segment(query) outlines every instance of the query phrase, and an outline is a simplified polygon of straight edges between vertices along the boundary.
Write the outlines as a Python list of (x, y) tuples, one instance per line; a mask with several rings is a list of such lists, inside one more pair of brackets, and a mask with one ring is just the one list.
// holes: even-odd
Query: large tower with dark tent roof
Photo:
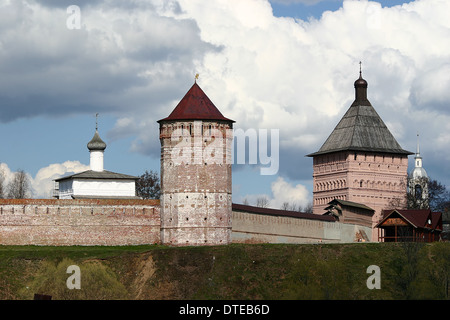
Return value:
[(231, 242), (232, 189), (231, 172), (232, 125), (234, 121), (224, 117), (199, 86), (196, 81), (169, 116), (158, 121), (160, 126), (161, 160), (161, 240), (163, 244), (180, 246), (187, 245), (208, 245), (227, 244)]
[(355, 90), (355, 100), (339, 122), (321, 148), (317, 152), (307, 155), (313, 158), (313, 211), (317, 214), (323, 214), (329, 202), (335, 199), (354, 202), (363, 204), (375, 210), (372, 222), (374, 226), (380, 218), (381, 211), (394, 206), (398, 208), (406, 205), (405, 201), (407, 176), (408, 156), (412, 153), (403, 149), (396, 140), (367, 98), (367, 81), (362, 78), (362, 72), (354, 84)]

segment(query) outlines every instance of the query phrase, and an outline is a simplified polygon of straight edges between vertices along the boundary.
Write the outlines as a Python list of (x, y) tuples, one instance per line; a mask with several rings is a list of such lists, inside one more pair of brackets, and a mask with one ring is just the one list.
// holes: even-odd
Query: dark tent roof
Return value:
[(341, 151), (365, 151), (385, 153), (402, 154), (408, 155), (413, 153), (405, 150), (400, 146), (383, 121), (377, 113), (367, 98), (367, 83), (361, 76), (355, 83), (355, 100), (320, 149), (316, 152), (308, 155), (310, 157), (323, 154)]

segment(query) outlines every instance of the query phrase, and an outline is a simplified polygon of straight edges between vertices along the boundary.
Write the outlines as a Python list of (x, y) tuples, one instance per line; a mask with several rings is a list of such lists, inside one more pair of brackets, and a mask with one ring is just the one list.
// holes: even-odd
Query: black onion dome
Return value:
[(356, 88), (367, 88), (368, 86), (368, 84), (366, 80), (362, 78), (361, 72), (360, 74), (360, 78), (355, 81), (354, 86)]

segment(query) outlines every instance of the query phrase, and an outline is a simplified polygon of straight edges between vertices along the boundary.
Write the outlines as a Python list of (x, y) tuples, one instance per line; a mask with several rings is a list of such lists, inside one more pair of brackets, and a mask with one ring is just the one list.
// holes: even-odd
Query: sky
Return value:
[[(262, 164), (233, 164), (233, 202), (255, 204), (257, 197), (266, 196), (272, 208), (279, 208), (285, 201), (304, 207), (312, 201), (312, 159), (305, 156), (319, 149), (354, 99), (354, 82), (358, 77), (361, 60), (363, 76), (368, 82), (368, 98), (402, 147), (412, 152), (416, 150), (418, 132), (423, 165), (430, 177), (450, 187), (450, 41), (450, 0), (383, 1), (331, 0), (137, 0), (131, 1), (107, 0), (0, 0), (0, 167), (8, 183), (15, 171), (24, 170), (29, 174), (34, 198), (50, 198), (54, 178), (89, 169), (89, 154), (86, 144), (94, 136), (97, 112), (99, 133), (107, 145), (104, 156), (106, 170), (139, 176), (147, 170), (160, 171), (160, 146), (157, 120), (168, 116), (192, 85), (198, 73), (197, 82), (225, 117), (236, 120), (234, 127), (244, 130), (279, 130), (278, 169), (275, 174), (261, 175)], [(409, 170), (413, 169), (413, 156), (409, 156)]]

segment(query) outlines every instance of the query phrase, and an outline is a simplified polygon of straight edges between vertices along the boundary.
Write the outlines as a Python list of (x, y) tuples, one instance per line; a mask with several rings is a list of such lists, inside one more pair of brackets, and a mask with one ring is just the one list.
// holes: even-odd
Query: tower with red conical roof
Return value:
[(160, 128), (161, 162), (161, 240), (163, 244), (176, 246), (197, 245), (210, 245), (229, 244), (231, 240), (232, 188), (231, 177), (231, 168), (232, 128), (234, 121), (224, 117), (200, 87), (196, 81), (169, 116), (158, 121)]

